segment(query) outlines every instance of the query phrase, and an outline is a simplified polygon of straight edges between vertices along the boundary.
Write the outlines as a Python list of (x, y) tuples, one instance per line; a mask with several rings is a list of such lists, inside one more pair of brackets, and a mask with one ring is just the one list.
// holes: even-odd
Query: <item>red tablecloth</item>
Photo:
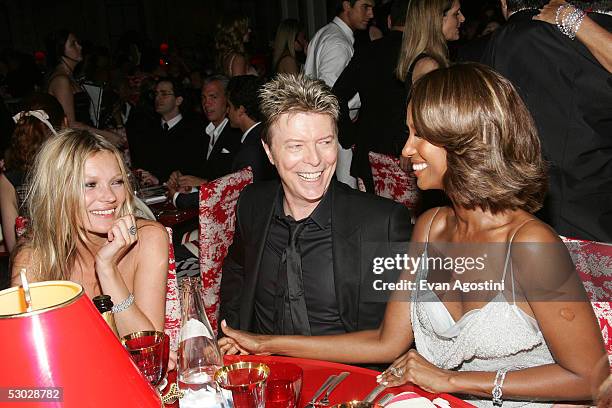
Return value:
[[(330, 405), (353, 400), (362, 400), (373, 388), (377, 387), (376, 376), (380, 373), (376, 371), (358, 367), (316, 360), (301, 359), (276, 356), (245, 356), (241, 357), (231, 356), (225, 356), (225, 363), (228, 364), (239, 360), (261, 362), (274, 361), (292, 363), (302, 367), (304, 375), (299, 407), (303, 407), (312, 397), (316, 391), (330, 375), (346, 371), (351, 373), (333, 392), (330, 398)], [(438, 397), (446, 399), (453, 408), (473, 407), (472, 405), (458, 398), (448, 394), (433, 395), (413, 385), (405, 385), (405, 386), (390, 388), (382, 392), (377, 399), (390, 392), (396, 394), (403, 391), (412, 391), (431, 399)], [(176, 372), (170, 372), (168, 381), (173, 381), (176, 376)], [(174, 403), (173, 407), (178, 407), (178, 403)]]

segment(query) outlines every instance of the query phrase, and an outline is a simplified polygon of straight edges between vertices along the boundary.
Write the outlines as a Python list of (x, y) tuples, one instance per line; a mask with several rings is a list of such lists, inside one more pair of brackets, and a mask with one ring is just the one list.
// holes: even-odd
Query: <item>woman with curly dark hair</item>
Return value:
[(45, 140), (67, 124), (67, 119), (60, 103), (51, 95), (43, 93), (36, 93), (31, 96), (26, 104), (27, 108), (13, 117), (16, 124), (11, 143), (5, 154), (6, 172), (0, 175), (0, 208), (2, 224), (2, 231), (6, 247), (9, 252), (14, 248), (16, 243), (15, 228), (15, 220), (19, 214), (25, 215), (24, 199), (27, 188), (24, 182), (25, 176), (31, 165), (38, 150)]

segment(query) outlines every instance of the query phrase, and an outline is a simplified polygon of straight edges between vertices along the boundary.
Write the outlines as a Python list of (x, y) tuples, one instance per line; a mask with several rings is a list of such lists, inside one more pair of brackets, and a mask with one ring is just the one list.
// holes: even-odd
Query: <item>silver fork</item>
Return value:
[(336, 378), (329, 386), (329, 387), (325, 393), (324, 397), (320, 400), (318, 404), (325, 406), (329, 405), (329, 397), (333, 390), (351, 373), (347, 372), (341, 372)]
[(310, 401), (305, 407), (306, 408), (314, 408), (317, 400), (320, 396), (327, 388), (336, 378), (336, 375), (330, 375), (327, 379), (315, 393)]

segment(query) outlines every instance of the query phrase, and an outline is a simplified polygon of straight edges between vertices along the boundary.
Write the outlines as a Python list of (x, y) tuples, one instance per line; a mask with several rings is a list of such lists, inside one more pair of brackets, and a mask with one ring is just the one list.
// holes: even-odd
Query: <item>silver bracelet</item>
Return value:
[(503, 402), (502, 398), (503, 394), (502, 389), (506, 374), (509, 370), (509, 368), (503, 368), (497, 371), (492, 392), (492, 402), (494, 406), (502, 406)]
[(113, 306), (111, 310), (112, 313), (115, 314), (119, 313), (127, 309), (133, 304), (135, 299), (133, 294), (131, 292), (128, 297), (124, 300), (118, 304), (114, 305)]
[[(576, 34), (581, 25), (586, 13), (580, 9), (570, 4), (564, 4), (558, 7), (555, 17), (555, 22), (558, 29), (566, 36), (573, 40), (576, 36)], [(567, 9), (570, 10), (562, 16), (561, 14)]]

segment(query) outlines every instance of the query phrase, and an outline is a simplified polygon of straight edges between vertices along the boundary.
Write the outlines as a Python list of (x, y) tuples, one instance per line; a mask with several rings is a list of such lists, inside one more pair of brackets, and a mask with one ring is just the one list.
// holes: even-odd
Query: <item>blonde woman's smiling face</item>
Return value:
[(106, 234), (111, 228), (115, 220), (119, 218), (121, 209), (125, 202), (126, 198), (126, 190), (124, 182), (124, 177), (114, 154), (108, 151), (104, 151), (93, 154), (85, 162), (84, 169), (85, 213), (82, 219), (83, 224), (82, 226), (86, 231), (98, 234)]

